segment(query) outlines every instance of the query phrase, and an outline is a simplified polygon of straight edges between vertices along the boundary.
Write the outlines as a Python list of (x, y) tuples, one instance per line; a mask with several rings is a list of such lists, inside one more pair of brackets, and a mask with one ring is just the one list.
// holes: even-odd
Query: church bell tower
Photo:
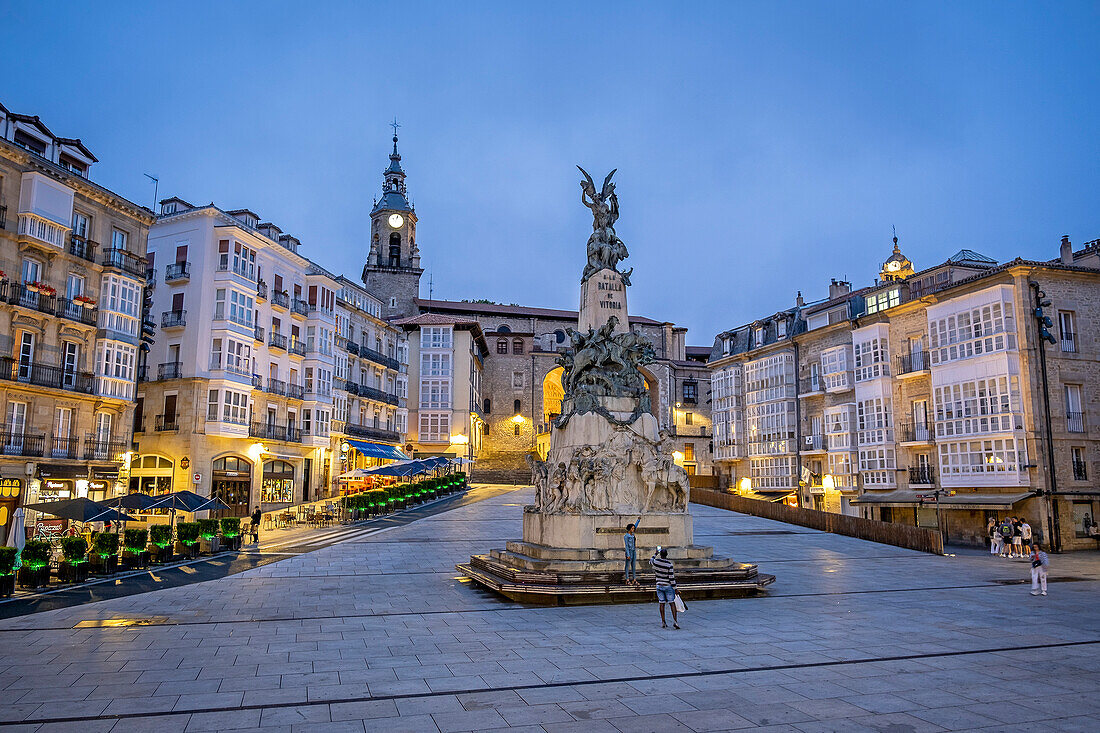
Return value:
[(371, 234), (369, 254), (362, 275), (366, 289), (383, 301), (383, 317), (387, 319), (415, 316), (420, 312), (416, 301), (419, 296), (419, 281), (423, 272), (416, 240), (416, 215), (407, 198), (405, 177), (398, 148), (397, 125), (395, 121), (392, 153), (389, 165), (385, 171), (381, 197), (375, 201), (371, 214)]

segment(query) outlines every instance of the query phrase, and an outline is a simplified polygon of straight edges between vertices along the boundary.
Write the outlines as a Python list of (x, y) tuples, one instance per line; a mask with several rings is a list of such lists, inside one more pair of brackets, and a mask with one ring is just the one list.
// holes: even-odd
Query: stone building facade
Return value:
[[(1100, 293), (1100, 242), (1091, 242), (1076, 253), (1066, 239), (1056, 260), (998, 262), (966, 249), (945, 262), (917, 273), (895, 242), (894, 254), (884, 263), (878, 284), (853, 292), (847, 283), (832, 282), (828, 299), (808, 304), (799, 297), (795, 308), (718, 335), (711, 356), (719, 482), (731, 490), (827, 510), (940, 528), (952, 542), (982, 543), (988, 517), (1025, 516), (1040, 535), (1072, 550), (1096, 545), (1091, 530), (1100, 498), (1094, 482), (1100, 435), (1091, 425), (1098, 418), (1095, 325), (1088, 303)], [(793, 367), (765, 374), (765, 383), (755, 382), (749, 372), (784, 352)], [(1039, 340), (1035, 290), (1042, 290), (1053, 344)]]
[(147, 271), (146, 242), (154, 214), (90, 180), (90, 170), (98, 160), (79, 139), (57, 137), (38, 117), (12, 113), (0, 104), (0, 410), (0, 536), (4, 536), (13, 510), (20, 504), (82, 496), (105, 500), (123, 488), (130, 457), (133, 400), (140, 333), (140, 310)]

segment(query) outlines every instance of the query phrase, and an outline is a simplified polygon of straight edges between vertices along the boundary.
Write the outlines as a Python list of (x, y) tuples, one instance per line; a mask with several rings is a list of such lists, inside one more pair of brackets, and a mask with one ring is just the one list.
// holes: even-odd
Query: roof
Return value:
[(243, 214), (249, 214), (255, 218), (258, 222), (260, 220), (260, 216), (253, 211), (245, 208), (240, 209), (232, 210), (225, 212), (231, 216), (236, 217)]
[(397, 191), (390, 190), (384, 193), (381, 199), (376, 202), (372, 210), (372, 214), (382, 210), (412, 211), (412, 208), (404, 195)]
[(712, 346), (686, 346), (686, 354), (690, 356), (707, 356), (710, 354)]
[(18, 122), (24, 122), (34, 126), (47, 135), (52, 139), (56, 139), (56, 137), (42, 122), (39, 116), (35, 115), (27, 115), (15, 113), (10, 113), (9, 116), (11, 120)]
[(962, 249), (946, 260), (946, 263), (956, 263), (967, 262), (989, 264), (997, 264), (997, 261), (993, 259), (969, 249)]
[(400, 319), (393, 321), (397, 325), (423, 326), (426, 325), (477, 325), (480, 329), (480, 325), (476, 320), (460, 318), (437, 313), (425, 313), (416, 316)]
[[(924, 507), (937, 505), (970, 509), (1003, 509), (1008, 508), (1025, 499), (1035, 495), (1032, 491), (1008, 493), (959, 493), (939, 496), (938, 501), (930, 500), (923, 501)], [(880, 493), (865, 493), (851, 500), (851, 504), (860, 505), (891, 506), (905, 507), (922, 505), (922, 497), (932, 497), (934, 490), (930, 489), (925, 491), (909, 489), (898, 489)]]
[[(432, 310), (447, 310), (465, 313), (472, 313), (488, 315), (526, 317), (537, 317), (551, 319), (571, 320), (575, 321), (579, 315), (578, 311), (522, 306), (435, 300), (418, 299), (417, 304), (422, 308), (428, 308)], [(661, 325), (665, 323), (640, 316), (629, 315), (629, 323), (653, 325)]]
[(58, 142), (62, 144), (77, 148), (85, 155), (94, 162), (99, 162), (92, 152), (84, 145), (80, 139), (64, 138), (58, 138)]

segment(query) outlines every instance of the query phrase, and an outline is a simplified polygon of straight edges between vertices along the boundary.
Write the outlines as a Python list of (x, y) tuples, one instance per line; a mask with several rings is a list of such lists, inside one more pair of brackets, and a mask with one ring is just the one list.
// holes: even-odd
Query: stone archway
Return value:
[(558, 366), (549, 371), (543, 379), (542, 392), (542, 423), (548, 424), (561, 413), (561, 408), (564, 392), (561, 383), (561, 379), (564, 369)]

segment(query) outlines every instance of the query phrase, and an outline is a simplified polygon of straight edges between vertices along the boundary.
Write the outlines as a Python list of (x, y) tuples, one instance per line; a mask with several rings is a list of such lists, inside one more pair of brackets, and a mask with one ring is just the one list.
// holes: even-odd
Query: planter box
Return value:
[(118, 556), (103, 557), (93, 553), (88, 556), (89, 569), (92, 574), (101, 575), (111, 575), (118, 571)]
[(210, 539), (200, 538), (199, 543), (200, 553), (211, 555), (220, 552), (221, 548), (220, 538), (215, 537)]
[(8, 597), (14, 594), (16, 576), (14, 572), (7, 575), (0, 575), (0, 597)]
[(175, 544), (175, 554), (179, 555), (182, 559), (193, 559), (197, 557), (199, 553), (199, 545), (198, 543), (186, 545), (178, 541)]
[(133, 570), (147, 567), (149, 563), (149, 554), (144, 551), (135, 551), (126, 549), (122, 552), (122, 565), (125, 570)]
[(45, 565), (40, 568), (33, 569), (25, 567), (20, 568), (17, 572), (18, 585), (23, 588), (36, 588), (42, 586), (48, 585), (50, 576), (50, 569), (48, 565)]
[(146, 550), (150, 562), (157, 564), (161, 564), (169, 562), (173, 559), (173, 548), (170, 546), (161, 547), (154, 544), (148, 544)]
[(231, 537), (222, 537), (221, 540), (225, 550), (232, 550), (236, 551), (241, 549), (243, 535), (238, 535)]
[(86, 561), (73, 565), (63, 561), (59, 566), (58, 577), (62, 583), (80, 583), (87, 580), (89, 571), (89, 565)]

